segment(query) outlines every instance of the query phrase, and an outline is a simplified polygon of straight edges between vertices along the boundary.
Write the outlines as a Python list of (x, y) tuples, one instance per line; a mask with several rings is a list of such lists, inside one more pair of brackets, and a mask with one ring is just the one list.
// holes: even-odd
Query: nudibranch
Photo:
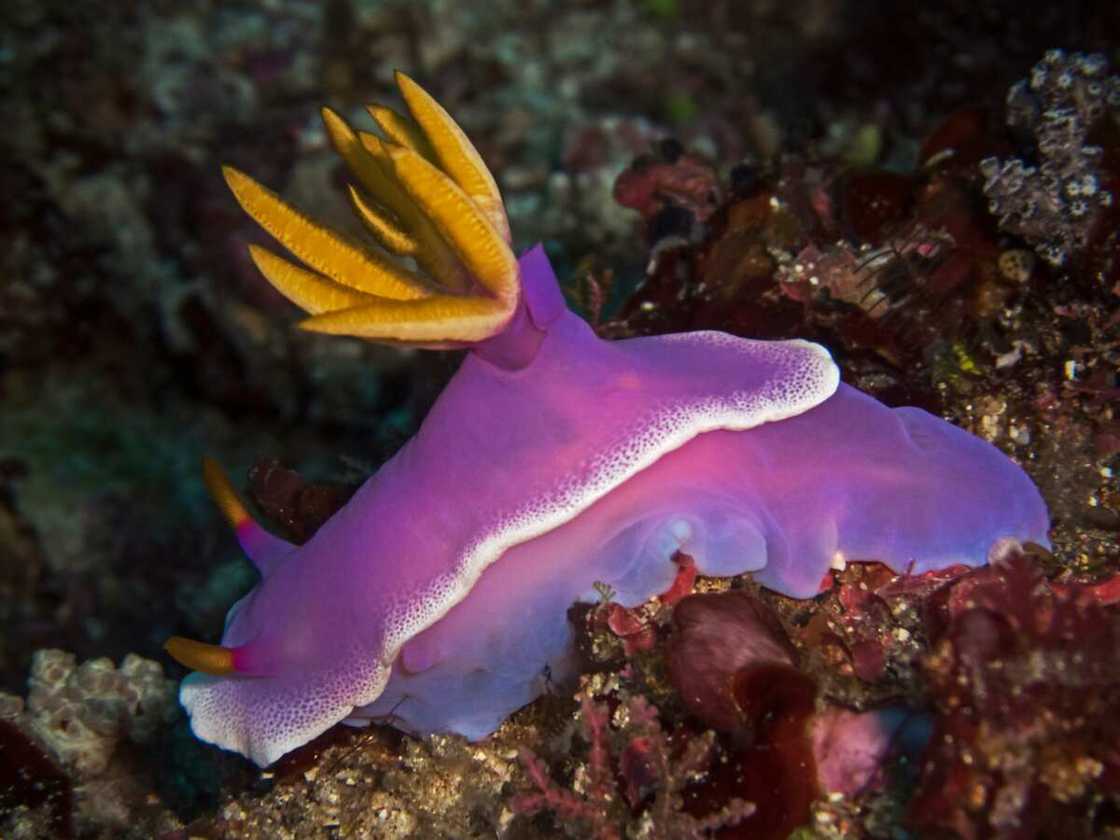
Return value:
[(674, 578), (673, 552), (685, 551), (706, 576), (752, 575), (765, 586), (794, 597), (812, 597), (836, 558), (882, 561), (901, 573), (985, 562), (989, 548), (1003, 538), (1046, 543), (1049, 515), (1036, 487), (1016, 465), (991, 445), (918, 408), (891, 409), (841, 382), (828, 351), (807, 341), (758, 342), (711, 331), (606, 342), (567, 308), (542, 247), (514, 256), (506, 214), (494, 178), (460, 128), (420, 86), (397, 74), (407, 115), (376, 105), (369, 110), (381, 133), (356, 131), (330, 109), (322, 111), (327, 133), (356, 180), (348, 195), (370, 241), (344, 236), (311, 220), (248, 176), (227, 166), (224, 177), (242, 208), (303, 264), (250, 245), (253, 262), (277, 289), (310, 314), (302, 328), (396, 344), (470, 351), (418, 431), (305, 545), (290, 545), (254, 523), (217, 465), (205, 465), (206, 482), (262, 579), (229, 613), (220, 646), (173, 637), (166, 650), (190, 669), (179, 694), (197, 736), (266, 765), (337, 723), (386, 722), (413, 733), (452, 732), (477, 740), (574, 668), (567, 611), (574, 602), (598, 599), (596, 584), (607, 584), (620, 604), (634, 605), (665, 590)]

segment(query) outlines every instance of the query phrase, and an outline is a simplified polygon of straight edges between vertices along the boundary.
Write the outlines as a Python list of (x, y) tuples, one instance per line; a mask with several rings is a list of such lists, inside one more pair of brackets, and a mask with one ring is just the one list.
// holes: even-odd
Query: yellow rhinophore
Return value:
[(236, 672), (234, 651), (228, 648), (204, 643), (172, 635), (164, 644), (164, 650), (174, 659), (187, 668), (216, 676), (230, 675)]
[(247, 522), (252, 520), (251, 516), (242, 503), (225, 473), (216, 460), (209, 457), (203, 457), (203, 470), (204, 482), (211, 497), (228, 523), (235, 529), (239, 529)]
[(355, 336), (378, 341), (438, 346), (477, 342), (499, 333), (511, 319), (519, 298), (518, 265), (510, 245), (509, 223), (494, 179), (466, 135), (439, 104), (410, 78), (398, 72), (395, 79), (410, 114), (403, 115), (381, 105), (370, 106), (370, 112), (384, 136), (354, 131), (338, 114), (324, 107), (322, 115), (329, 138), (357, 181), (349, 190), (353, 209), (378, 246), (361, 242), (316, 223), (250, 177), (229, 166), (223, 168), (226, 179), (241, 207), (307, 268), (258, 246), (249, 246), (252, 260), (273, 286), (312, 316), (299, 326), (312, 331)]

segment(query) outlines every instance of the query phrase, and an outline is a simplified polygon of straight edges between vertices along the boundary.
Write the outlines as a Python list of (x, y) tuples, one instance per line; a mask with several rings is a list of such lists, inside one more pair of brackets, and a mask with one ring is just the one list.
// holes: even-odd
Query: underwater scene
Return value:
[(1120, 840), (1120, 6), (1114, 2), (866, 3), (838, 0), (174, 0), (6, 0), (0, 7), (0, 685), (0, 839), (690, 840)]

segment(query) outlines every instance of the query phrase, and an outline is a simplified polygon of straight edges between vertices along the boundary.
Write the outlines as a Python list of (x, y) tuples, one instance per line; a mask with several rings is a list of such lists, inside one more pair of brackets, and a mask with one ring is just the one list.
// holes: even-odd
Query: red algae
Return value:
[(611, 704), (595, 700), (586, 688), (580, 694), (580, 731), (589, 748), (582, 774), (568, 786), (553, 779), (547, 764), (528, 748), (522, 747), (519, 758), (533, 787), (516, 795), (510, 805), (515, 812), (530, 815), (545, 811), (554, 813), (567, 836), (617, 840), (623, 836), (622, 826), (637, 813), (646, 816), (649, 837), (658, 840), (686, 840), (707, 837), (712, 831), (741, 822), (755, 811), (753, 805), (735, 796), (725, 798), (700, 817), (695, 816), (691, 800), (686, 804), (685, 790), (693, 779), (707, 770), (714, 756), (714, 738), (685, 731), (666, 733), (659, 721), (658, 710), (640, 695), (615, 696), (617, 726), (611, 726)]
[(773, 611), (756, 598), (742, 591), (732, 592), (692, 595), (681, 601), (673, 611), (674, 634), (666, 648), (666, 658), (670, 680), (676, 687), (689, 711), (709, 726), (721, 731), (735, 731), (743, 728), (749, 721), (735, 691), (735, 681), (742, 670), (764, 664), (791, 666), (796, 654)]
[(815, 680), (795, 667), (795, 651), (774, 611), (757, 598), (741, 591), (692, 595), (679, 602), (673, 613), (674, 633), (667, 646), (666, 659), (670, 679), (688, 710), (705, 724), (731, 736), (724, 739), (727, 758), (690, 794), (689, 809), (702, 814), (735, 795), (757, 804), (755, 813), (736, 825), (725, 828), (716, 836), (728, 838), (784, 838), (794, 829), (810, 820), (810, 806), (820, 793), (810, 724), (814, 714), (817, 689)]
[(284, 466), (276, 459), (263, 459), (249, 470), (249, 489), (254, 500), (269, 519), (283, 530), (284, 534), (299, 544), (307, 541), (327, 519), (346, 503), (353, 490), (338, 484), (314, 483), (308, 481), (295, 471)]
[(915, 199), (915, 181), (913, 177), (882, 170), (869, 170), (855, 173), (844, 179), (841, 189), (842, 200), (841, 209), (843, 219), (858, 239), (879, 246), (885, 232), (897, 227), (910, 216)]
[(733, 695), (743, 714), (746, 742), (731, 749), (727, 761), (720, 764), (690, 798), (690, 808), (705, 812), (735, 795), (756, 803), (757, 811), (747, 819), (718, 833), (716, 837), (758, 840), (779, 840), (810, 820), (810, 807), (820, 794), (810, 728), (817, 692), (813, 679), (789, 664), (770, 662), (746, 667), (737, 673), (732, 684)]
[(615, 179), (614, 192), (615, 201), (622, 206), (638, 211), (653, 234), (657, 217), (669, 208), (678, 208), (700, 222), (705, 222), (720, 203), (721, 191), (714, 168), (698, 156), (685, 153), (677, 142), (669, 140), (659, 144), (657, 157), (641, 157)]
[(933, 645), (922, 666), (936, 709), (933, 735), (922, 761), (922, 776), (910, 809), (910, 824), (923, 831), (952, 832), (961, 837), (1029, 838), (1059, 836), (1093, 836), (1103, 829), (1093, 821), (1092, 798), (1120, 792), (1120, 723), (1114, 711), (1120, 706), (1120, 612), (1092, 598), (1093, 589), (1057, 589), (1048, 583), (1032, 559), (1018, 550), (958, 579), (933, 596), (928, 619)]
[(698, 572), (695, 562), (691, 556), (677, 551), (673, 557), (673, 561), (679, 567), (673, 582), (668, 590), (658, 598), (663, 606), (672, 607), (692, 592), (698, 576)]
[(621, 640), (627, 657), (653, 648), (656, 638), (653, 626), (637, 612), (616, 603), (611, 603), (605, 606), (606, 618), (606, 623), (611, 632)]

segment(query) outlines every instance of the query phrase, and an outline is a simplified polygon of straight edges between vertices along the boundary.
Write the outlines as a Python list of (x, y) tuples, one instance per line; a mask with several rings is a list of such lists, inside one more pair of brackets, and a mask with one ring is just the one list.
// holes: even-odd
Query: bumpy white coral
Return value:
[(1007, 102), (1008, 127), (1035, 146), (1035, 160), (985, 158), (979, 165), (991, 212), (999, 218), (1001, 228), (1025, 238), (1042, 258), (1055, 267), (1064, 265), (1068, 259), (1086, 246), (1092, 226), (1102, 211), (1111, 206), (1115, 197), (1102, 187), (1100, 169), (1103, 148), (1086, 143), (1092, 128), (1103, 119), (1120, 119), (1120, 76), (1109, 76), (1105, 56), (1050, 50), (1032, 70), (1028, 80), (1019, 81), (1010, 90)]
[(81, 778), (94, 777), (106, 769), (117, 744), (123, 738), (143, 743), (176, 717), (175, 683), (164, 676), (158, 663), (133, 654), (126, 655), (118, 670), (108, 658), (91, 659), (78, 666), (74, 655), (60, 650), (47, 649), (35, 652), (29, 682), (30, 692), (26, 702), (12, 695), (0, 694), (0, 717), (14, 722), (42, 743), (61, 764)]

